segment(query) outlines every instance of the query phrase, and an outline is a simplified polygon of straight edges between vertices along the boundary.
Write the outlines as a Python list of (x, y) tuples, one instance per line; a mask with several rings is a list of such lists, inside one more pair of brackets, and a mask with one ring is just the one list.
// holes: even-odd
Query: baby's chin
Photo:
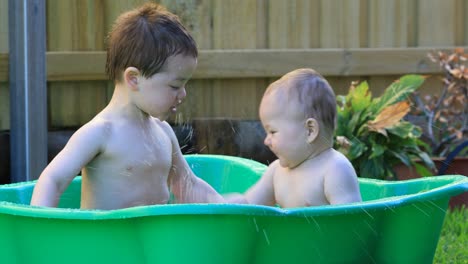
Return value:
[(279, 158), (279, 163), (281, 167), (286, 168), (290, 168), (290, 166), (289, 162), (288, 162), (281, 158)]
[(157, 119), (161, 121), (163, 121), (167, 120), (172, 113), (173, 112), (166, 112), (168, 113), (163, 113), (153, 114), (155, 115), (151, 114), (152, 117)]
[(280, 166), (284, 168), (293, 169), (299, 166), (302, 162), (296, 163), (290, 162), (292, 161), (287, 161), (283, 159), (279, 158), (279, 162)]

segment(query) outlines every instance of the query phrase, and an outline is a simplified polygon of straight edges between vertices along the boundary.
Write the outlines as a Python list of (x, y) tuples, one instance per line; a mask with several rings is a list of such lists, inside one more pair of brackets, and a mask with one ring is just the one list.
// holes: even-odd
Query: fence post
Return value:
[(26, 181), (36, 179), (47, 164), (47, 98), (45, 53), (46, 49), (45, 10), (45, 0), (9, 0), (8, 5), (9, 13), (9, 70), (11, 137), (10, 144), (11, 148), (11, 182)]

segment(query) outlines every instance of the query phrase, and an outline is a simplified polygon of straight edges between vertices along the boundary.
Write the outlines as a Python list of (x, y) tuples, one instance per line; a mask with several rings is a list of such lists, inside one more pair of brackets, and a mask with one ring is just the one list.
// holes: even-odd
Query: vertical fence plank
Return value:
[(256, 48), (261, 49), (265, 49), (269, 48), (268, 43), (268, 27), (269, 29), (268, 18), (269, 14), (268, 12), (269, 0), (256, 0), (257, 4), (257, 9), (256, 22), (257, 26), (256, 30), (257, 34), (256, 42), (257, 42)]
[(466, 35), (465, 31), (468, 30), (465, 23), (467, 17), (463, 14), (466, 14), (467, 3), (463, 0), (455, 0), (455, 30), (454, 28), (455, 36), (455, 45), (459, 45), (457, 46), (463, 45), (465, 42)]
[[(243, 0), (238, 1), (232, 0), (216, 1), (213, 4), (214, 9), (213, 26), (213, 48), (218, 49), (255, 49), (257, 46), (256, 40), (257, 32), (257, 4), (255, 1)], [(245, 118), (243, 119), (257, 118), (257, 90), (255, 79), (233, 80), (223, 80), (214, 80), (213, 99), (213, 116), (231, 118)]]
[[(9, 98), (10, 96), (8, 87), (8, 83), (4, 82), (0, 82), (0, 130), (9, 129), (10, 125), (10, 103)], [(0, 53), (8, 53), (8, 40), (9, 42), (8, 33), (8, 0), (0, 0)]]
[(8, 0), (0, 0), (0, 53), (7, 53), (8, 51), (8, 4)]
[[(404, 47), (407, 45), (408, 31), (407, 27), (412, 26), (408, 23), (409, 17), (408, 2), (411, 1), (401, 0), (388, 1), (382, 0), (369, 1), (369, 19), (368, 24), (369, 47), (373, 48), (394, 47)], [(397, 76), (368, 76), (367, 80), (374, 97), (382, 94), (386, 87), (399, 77)]]
[(321, 3), (318, 1), (311, 1), (303, 0), (287, 1), (275, 0), (269, 2), (269, 11), (268, 28), (269, 48), (315, 48), (319, 47), (320, 39), (320, 10), (316, 7)]
[[(104, 10), (105, 6), (103, 0), (93, 1), (65, 1), (49, 0), (48, 5), (48, 51), (75, 51), (104, 50), (105, 29)], [(55, 82), (49, 83), (49, 91), (50, 127), (74, 127), (79, 126), (87, 122), (98, 112), (104, 107), (107, 102), (106, 84), (103, 82)]]
[(464, 35), (463, 42), (457, 45), (466, 45), (468, 42), (468, 3), (465, 3), (467, 2), (463, 0), (459, 0), (463, 3), (463, 15), (462, 13), (463, 20), (461, 21), (459, 21), (463, 24), (458, 27), (463, 28), (463, 33)]
[(335, 95), (344, 95), (348, 93), (349, 92), (349, 88), (352, 82), (355, 81), (361, 81), (368, 80), (364, 77), (356, 76), (345, 77), (327, 76), (325, 77), (333, 89), (335, 93)]
[(456, 10), (455, 0), (446, 0), (442, 1), (438, 0), (426, 0), (422, 1), (419, 1), (418, 19), (418, 46), (446, 46), (455, 45), (455, 36)]
[(405, 47), (407, 44), (407, 36), (408, 14), (406, 11), (407, 6), (406, 5), (407, 1), (394, 0), (396, 1), (375, 0), (370, 2), (369, 39), (370, 37), (369, 47)]
[(407, 40), (407, 46), (410, 47), (415, 47), (419, 44), (417, 43), (418, 39), (417, 37), (418, 33), (418, 1), (412, 0), (408, 0), (408, 1), (404, 3), (404, 7), (402, 8), (406, 8), (408, 16), (408, 20), (407, 21), (408, 25)]
[[(78, 18), (76, 18), (77, 10), (76, 1), (68, 1), (48, 0), (47, 5), (47, 33), (48, 51), (67, 51), (76, 49), (77, 44), (72, 40), (77, 39), (73, 35), (80, 23)], [(49, 127), (69, 127), (78, 125), (79, 115), (79, 91), (75, 88), (80, 87), (75, 84), (64, 82), (48, 82), (49, 110)]]
[[(437, 1), (437, 0), (418, 1), (418, 29), (417, 40), (418, 46), (450, 46), (455, 45), (456, 39), (455, 33), (457, 28), (456, 23), (461, 20), (458, 19), (456, 9), (457, 9), (456, 0)], [(438, 93), (441, 88), (441, 82), (435, 77), (426, 80), (425, 84), (419, 89), (421, 93)]]
[[(177, 1), (165, 0), (160, 3), (165, 5), (168, 9), (179, 17), (184, 25), (192, 35), (197, 43), (199, 50), (207, 49), (211, 49), (213, 45), (213, 30), (212, 26), (213, 12), (213, 1), (209, 0), (193, 1), (195, 0), (185, 1)], [(195, 118), (208, 117), (213, 113), (213, 80), (190, 80), (186, 85), (187, 96), (183, 103), (179, 108), (176, 116), (171, 116), (169, 121), (178, 124), (186, 123)]]
[(9, 101), (10, 95), (8, 83), (4, 82), (0, 82), (0, 130), (8, 130), (10, 127), (10, 99)]
[(359, 38), (360, 42), (359, 43), (359, 47), (364, 48), (369, 47), (369, 25), (368, 20), (369, 22), (369, 1), (367, 0), (361, 0), (359, 4), (360, 4), (359, 28)]
[(320, 35), (322, 48), (357, 48), (360, 44), (360, 6), (361, 2), (358, 0), (348, 0), (332, 1), (322, 0), (320, 5), (321, 17), (320, 25), (321, 27), (321, 31)]

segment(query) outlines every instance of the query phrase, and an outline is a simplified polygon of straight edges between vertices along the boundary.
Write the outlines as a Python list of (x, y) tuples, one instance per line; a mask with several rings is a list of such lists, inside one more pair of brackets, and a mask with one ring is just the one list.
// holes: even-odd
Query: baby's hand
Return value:
[(244, 196), (244, 195), (237, 193), (232, 193), (224, 195), (224, 199), (225, 199), (227, 203), (242, 204), (248, 204), (248, 202)]

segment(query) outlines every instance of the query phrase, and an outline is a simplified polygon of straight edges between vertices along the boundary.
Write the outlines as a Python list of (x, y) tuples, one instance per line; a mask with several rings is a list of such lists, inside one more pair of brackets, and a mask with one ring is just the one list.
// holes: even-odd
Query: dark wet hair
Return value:
[(164, 65), (167, 59), (171, 56), (180, 54), (192, 56), (197, 59), (198, 53), (195, 41), (179, 20), (177, 16), (168, 11), (162, 6), (155, 3), (147, 3), (135, 9), (122, 14), (117, 18), (107, 38), (107, 49), (106, 72), (110, 80), (117, 82), (121, 82), (121, 73), (128, 67), (135, 67), (147, 78), (159, 72)]

